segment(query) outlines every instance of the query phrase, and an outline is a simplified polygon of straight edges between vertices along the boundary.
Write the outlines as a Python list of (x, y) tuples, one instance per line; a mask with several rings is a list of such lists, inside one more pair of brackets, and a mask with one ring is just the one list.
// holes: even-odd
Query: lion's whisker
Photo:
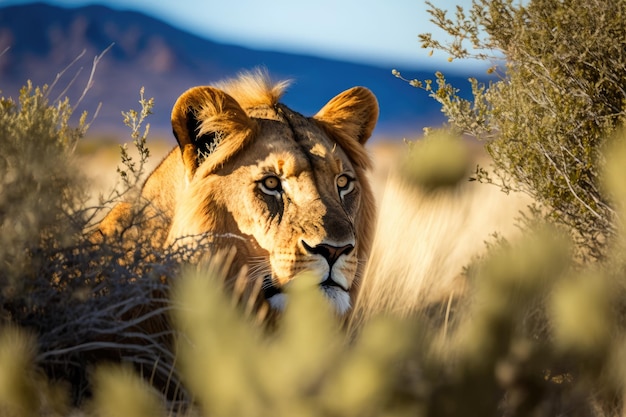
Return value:
[[(355, 271), (364, 267), (352, 258), (370, 245), (369, 231), (374, 225), (373, 197), (365, 172), (373, 165), (363, 146), (373, 132), (378, 116), (378, 106), (375, 96), (365, 87), (355, 87), (336, 95), (310, 119), (279, 102), (289, 82), (273, 82), (265, 71), (242, 74), (231, 82), (189, 88), (177, 99), (171, 113), (172, 126), (178, 145), (147, 178), (137, 201), (119, 203), (101, 223), (99, 233), (105, 237), (116, 233), (132, 245), (140, 237), (147, 239), (155, 249), (173, 254), (180, 262), (198, 264), (219, 260), (213, 271), (228, 287), (235, 289), (235, 297), (246, 297), (251, 287), (257, 286), (273, 299), (280, 290), (281, 284), (307, 269), (316, 273), (329, 285), (322, 285), (326, 297), (340, 310), (346, 310), (346, 288), (354, 278)], [(143, 222), (133, 223), (134, 216)]]

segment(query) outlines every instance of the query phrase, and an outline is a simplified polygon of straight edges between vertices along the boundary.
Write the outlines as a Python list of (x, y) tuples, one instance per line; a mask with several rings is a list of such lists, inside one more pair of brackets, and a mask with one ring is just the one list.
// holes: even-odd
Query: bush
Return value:
[(68, 100), (48, 104), (47, 88), (33, 88), (30, 83), (20, 91), (19, 102), (4, 98), (0, 99), (0, 186), (0, 262), (3, 266), (0, 281), (6, 296), (10, 293), (16, 298), (25, 293), (29, 283), (25, 275), (33, 276), (42, 260), (41, 252), (67, 245), (76, 235), (81, 233), (85, 223), (80, 203), (84, 197), (82, 172), (73, 165), (72, 150), (85, 131), (84, 115), (80, 121), (78, 127), (70, 127), (69, 120), (73, 111)]
[[(0, 414), (9, 416), (66, 415), (80, 411), (86, 415), (188, 415), (235, 416), (250, 415), (419, 416), (494, 415), (517, 416), (579, 415), (584, 416), (619, 415), (622, 411), (626, 372), (624, 364), (625, 232), (622, 223), (614, 222), (616, 239), (602, 248), (610, 265), (574, 266), (569, 238), (552, 226), (543, 224), (528, 230), (521, 240), (494, 246), (485, 257), (468, 269), (469, 294), (442, 329), (420, 314), (399, 318), (393, 314), (393, 300), (378, 314), (367, 315), (346, 331), (305, 275), (294, 282), (288, 308), (273, 326), (262, 327), (233, 293), (222, 291), (226, 258), (215, 257), (205, 264), (184, 266), (190, 254), (183, 247), (175, 252), (156, 253), (146, 241), (137, 241), (130, 249), (115, 240), (94, 244), (88, 232), (93, 212), (83, 207), (84, 188), (72, 163), (72, 146), (84, 131), (67, 128), (69, 104), (45, 103), (45, 89), (26, 88), (18, 104), (4, 99), (0, 123), (5, 175), (0, 189), (1, 259), (9, 267), (0, 271)], [(408, 181), (430, 188), (451, 188), (466, 166), (458, 141), (440, 142), (427, 152), (434, 170), (446, 163), (451, 175), (442, 177), (424, 172), (405, 171)], [(598, 184), (622, 217), (626, 206), (622, 167), (626, 162), (626, 135), (618, 132), (597, 173), (605, 180)], [(136, 134), (149, 111), (127, 113), (141, 158), (138, 165), (123, 151), (125, 186), (135, 186), (146, 156), (145, 135)], [(392, 287), (398, 278), (393, 270), (376, 270)], [(394, 252), (406, 242), (388, 241), (385, 246)], [(152, 103), (141, 98), (142, 109)]]
[[(625, 120), (624, 106), (626, 102), (626, 48), (622, 40), (626, 35), (626, 28), (621, 17), (626, 10), (626, 0), (560, 1), (532, 0), (522, 5), (509, 0), (474, 0), (469, 12), (457, 7), (455, 18), (450, 19), (445, 11), (428, 2), (433, 22), (454, 37), (450, 44), (439, 43), (429, 34), (420, 35), (423, 47), (442, 50), (450, 54), (450, 59), (477, 58), (504, 62), (489, 69), (501, 78), (486, 85), (470, 79), (474, 100), (461, 99), (457, 94), (458, 90), (447, 83), (443, 74), (437, 73), (436, 83), (411, 80), (411, 85), (427, 90), (442, 106), (442, 110), (458, 130), (485, 141), (487, 150), (493, 159), (496, 181), (505, 191), (518, 190), (528, 193), (541, 205), (533, 211), (538, 215), (568, 228), (574, 236), (581, 259), (596, 260), (606, 257), (606, 243), (615, 236), (617, 229), (615, 212), (610, 198), (601, 187), (601, 174), (604, 163), (603, 151), (614, 132)], [(484, 169), (478, 168), (475, 179), (488, 182), (495, 182)]]
[[(67, 99), (50, 103), (48, 87), (34, 89), (29, 83), (21, 92), (18, 102), (3, 97), (0, 101), (0, 237), (0, 326), (3, 334), (14, 334), (11, 328), (18, 325), (36, 336), (36, 346), (31, 342), (28, 347), (33, 354), (22, 361), (34, 360), (54, 380), (69, 382), (68, 386), (55, 384), (54, 396), (65, 399), (51, 402), (46, 396), (49, 390), (40, 375), (28, 387), (41, 396), (28, 399), (31, 404), (25, 409), (35, 412), (56, 407), (57, 402), (64, 404), (80, 401), (90, 393), (89, 366), (103, 360), (128, 360), (166, 390), (169, 383), (176, 386), (171, 349), (172, 332), (167, 324), (169, 305), (167, 298), (168, 285), (163, 278), (175, 272), (185, 251), (154, 253), (145, 242), (138, 241), (132, 251), (117, 241), (95, 243), (91, 230), (96, 220), (102, 216), (103, 207), (86, 207), (88, 185), (76, 163), (75, 146), (87, 130), (86, 114), (82, 115), (74, 128), (69, 123), (74, 109)], [(129, 112), (126, 117), (140, 155), (140, 161), (135, 160), (122, 148), (122, 185), (102, 201), (103, 206), (111, 205), (121, 197), (127, 197), (139, 182), (148, 153), (139, 130), (152, 102), (142, 98), (143, 113)], [(16, 336), (9, 342), (8, 351), (21, 336)], [(2, 365), (4, 371), (10, 364), (5, 361)], [(139, 224), (143, 219), (138, 215), (135, 220)]]

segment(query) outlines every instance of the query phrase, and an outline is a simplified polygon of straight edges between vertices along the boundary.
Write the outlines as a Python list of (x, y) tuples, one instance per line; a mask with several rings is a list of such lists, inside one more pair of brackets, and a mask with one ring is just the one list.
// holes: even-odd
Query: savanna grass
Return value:
[[(0, 334), (0, 413), (10, 416), (65, 415), (77, 412), (97, 416), (199, 415), (214, 416), (353, 416), (562, 415), (601, 416), (623, 414), (626, 373), (624, 358), (624, 230), (607, 242), (608, 262), (587, 267), (576, 262), (569, 234), (550, 224), (537, 224), (520, 238), (495, 244), (466, 271), (466, 291), (455, 306), (455, 314), (442, 321), (430, 321), (420, 296), (400, 300), (407, 308), (395, 312), (393, 303), (357, 308), (347, 327), (336, 318), (314, 284), (315, 278), (305, 274), (294, 281), (286, 310), (270, 328), (259, 323), (244, 294), (223, 288), (228, 254), (191, 264), (195, 257), (184, 248), (159, 253), (142, 240), (129, 247), (115, 240), (95, 239), (90, 227), (91, 211), (81, 206), (83, 192), (71, 164), (72, 154), (61, 136), (67, 131), (54, 103), (45, 103), (43, 90), (25, 89), (20, 103), (3, 101), (2, 123), (6, 174), (0, 193), (3, 244), (0, 250), (3, 264), (0, 298), (3, 324)], [(464, 177), (456, 165), (442, 159), (462, 152), (446, 152), (446, 146), (460, 146), (447, 140), (430, 145), (444, 150), (430, 153), (435, 169), (450, 165), (450, 173), (426, 174), (403, 170), (403, 179), (429, 194), (455, 191)], [(602, 171), (606, 190), (619, 214), (626, 205), (626, 195), (621, 177), (626, 156), (624, 135), (617, 135)], [(407, 255), (394, 270), (376, 269), (377, 282), (389, 282), (377, 290), (382, 295), (404, 277), (398, 271), (424, 266)], [(389, 251), (406, 244), (404, 236), (384, 235)], [(41, 207), (41, 198), (50, 192), (51, 206)], [(30, 131), (28, 121), (40, 114), (36, 128)], [(140, 161), (127, 175), (141, 175)], [(434, 268), (427, 279), (435, 282), (440, 275)], [(27, 183), (20, 183), (21, 172), (28, 173)], [(133, 220), (141, 227), (140, 212)], [(36, 105), (31, 113), (21, 108)], [(122, 189), (117, 195), (133, 196)]]

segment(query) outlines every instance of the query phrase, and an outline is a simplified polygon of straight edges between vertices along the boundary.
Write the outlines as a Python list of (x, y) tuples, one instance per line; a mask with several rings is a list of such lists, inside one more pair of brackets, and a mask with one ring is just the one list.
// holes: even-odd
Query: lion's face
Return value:
[(299, 134), (280, 122), (264, 121), (258, 134), (265, 139), (253, 142), (245, 152), (234, 157), (230, 163), (215, 173), (228, 172), (215, 185), (230, 191), (222, 206), (227, 212), (232, 213), (239, 233), (247, 238), (251, 274), (264, 281), (265, 294), (272, 305), (280, 307), (285, 301), (281, 289), (301, 271), (312, 271), (320, 277), (320, 286), (341, 312), (346, 312), (350, 303), (349, 290), (352, 286), (357, 269), (358, 260), (356, 247), (358, 243), (355, 222), (360, 204), (361, 187), (354, 168), (342, 149), (334, 146), (320, 129), (315, 129), (315, 140), (297, 141), (294, 136)]
[[(355, 155), (354, 146), (362, 147), (358, 137), (350, 138), (331, 124), (328, 112), (321, 111), (316, 118), (307, 118), (279, 104), (258, 110), (237, 111), (236, 123), (230, 126), (207, 126), (198, 114), (191, 112), (197, 120), (190, 124), (186, 101), (184, 126), (196, 131), (195, 152), (200, 155), (187, 169), (187, 185), (181, 194), (170, 234), (170, 242), (187, 235), (209, 233), (225, 245), (237, 247), (237, 261), (247, 267), (250, 280), (262, 280), (264, 296), (273, 308), (282, 308), (286, 299), (283, 289), (301, 272), (310, 271), (319, 276), (320, 288), (341, 315), (348, 310), (370, 245), (373, 211), (371, 193), (364, 174), (367, 163), (362, 154)], [(228, 149), (228, 141), (237, 141), (224, 127), (249, 132), (234, 146)], [(201, 144), (200, 136), (207, 133), (217, 143)], [(198, 152), (198, 147), (211, 148), (212, 152)], [(176, 137), (180, 140), (187, 133), (178, 131)], [(355, 141), (346, 147), (342, 141)], [(373, 112), (378, 113), (374, 102)]]

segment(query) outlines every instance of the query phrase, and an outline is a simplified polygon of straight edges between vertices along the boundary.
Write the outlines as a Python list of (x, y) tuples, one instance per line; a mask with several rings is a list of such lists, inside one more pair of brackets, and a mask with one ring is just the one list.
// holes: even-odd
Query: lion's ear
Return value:
[(357, 140), (360, 144), (364, 144), (370, 137), (378, 119), (379, 109), (377, 100), (373, 93), (368, 89), (364, 87), (355, 87), (341, 93), (329, 101), (314, 117), (316, 119), (342, 135)]
[(211, 163), (213, 167), (223, 163), (246, 144), (255, 134), (257, 125), (244, 111), (234, 98), (222, 91), (208, 86), (190, 88), (179, 97), (173, 108), (171, 117), (173, 132), (180, 147), (187, 176), (189, 180), (193, 177), (198, 166), (204, 162)]

